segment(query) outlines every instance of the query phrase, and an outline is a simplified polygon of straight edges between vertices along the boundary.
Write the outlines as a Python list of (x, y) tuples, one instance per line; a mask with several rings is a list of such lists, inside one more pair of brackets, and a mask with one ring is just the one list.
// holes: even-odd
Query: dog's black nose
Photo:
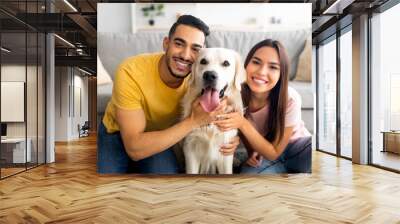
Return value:
[(216, 80), (217, 76), (217, 73), (213, 71), (207, 71), (203, 73), (203, 79), (208, 82), (212, 82)]

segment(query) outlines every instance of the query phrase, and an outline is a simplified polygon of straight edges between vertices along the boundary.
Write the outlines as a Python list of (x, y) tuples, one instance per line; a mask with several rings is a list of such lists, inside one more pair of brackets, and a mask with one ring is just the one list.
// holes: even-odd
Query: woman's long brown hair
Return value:
[[(270, 47), (274, 48), (277, 52), (279, 58), (280, 66), (280, 76), (278, 81), (275, 87), (271, 90), (269, 95), (267, 99), (265, 99), (269, 101), (269, 106), (268, 119), (266, 120), (265, 127), (266, 132), (264, 137), (272, 144), (276, 141), (277, 145), (282, 139), (284, 134), (285, 122), (285, 118), (287, 106), (288, 94), (288, 83), (289, 61), (286, 51), (282, 44), (278, 40), (266, 39), (256, 44), (249, 52), (245, 60), (244, 66), (247, 67), (255, 53), (259, 48), (264, 47)], [(251, 95), (251, 91), (247, 83), (243, 83), (241, 92), (244, 105), (245, 108), (249, 106)], [(248, 108), (244, 114), (247, 118), (250, 112)]]

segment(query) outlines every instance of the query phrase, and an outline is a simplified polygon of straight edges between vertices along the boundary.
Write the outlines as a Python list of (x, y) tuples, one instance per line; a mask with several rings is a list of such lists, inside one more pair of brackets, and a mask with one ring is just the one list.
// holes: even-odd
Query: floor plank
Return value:
[(116, 175), (97, 175), (96, 170), (96, 141), (95, 136), (68, 143), (57, 143), (56, 148), (56, 163), (42, 166), (0, 181), (0, 223), (155, 223), (400, 223), (400, 175), (373, 167), (356, 165), (347, 160), (341, 159), (319, 152), (313, 152), (313, 174), (253, 176), (215, 176), (211, 177)]

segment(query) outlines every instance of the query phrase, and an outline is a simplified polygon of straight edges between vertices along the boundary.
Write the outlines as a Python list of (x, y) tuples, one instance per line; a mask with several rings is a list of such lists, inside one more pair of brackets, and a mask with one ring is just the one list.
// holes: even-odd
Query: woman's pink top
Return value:
[[(299, 138), (311, 136), (310, 132), (305, 128), (304, 123), (301, 117), (301, 98), (297, 91), (290, 87), (288, 89), (288, 102), (286, 114), (285, 119), (285, 127), (293, 127), (293, 133), (289, 140), (291, 142)], [(266, 134), (265, 127), (265, 123), (267, 119), (269, 110), (269, 106), (268, 104), (256, 112), (251, 112), (248, 118), (250, 122), (258, 131), (264, 135)]]

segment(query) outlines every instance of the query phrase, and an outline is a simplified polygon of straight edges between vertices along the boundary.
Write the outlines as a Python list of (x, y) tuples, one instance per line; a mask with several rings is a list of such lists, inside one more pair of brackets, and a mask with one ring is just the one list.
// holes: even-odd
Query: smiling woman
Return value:
[(248, 158), (241, 168), (241, 173), (275, 173), (298, 172), (311, 172), (311, 135), (304, 126), (304, 122), (301, 119), (301, 99), (298, 94), (294, 89), (288, 87), (288, 80), (289, 62), (286, 51), (282, 44), (277, 40), (266, 39), (256, 44), (250, 51), (245, 60), (245, 65), (247, 76), (247, 80), (242, 87), (242, 96), (244, 105), (247, 109), (244, 118), (239, 112), (234, 112), (220, 116), (223, 119), (214, 122), (218, 127), (224, 131), (235, 129), (239, 129), (241, 133), (241, 138), (245, 144), (248, 154)]
[[(256, 51), (253, 56), (248, 63), (246, 68), (248, 81), (247, 83), (252, 91), (255, 93), (265, 93), (269, 91), (274, 88), (280, 78), (280, 65), (278, 53), (274, 48), (270, 47), (263, 47)], [(285, 66), (289, 66), (288, 65), (287, 57), (281, 60), (285, 60)], [(265, 73), (270, 74), (267, 76), (262, 74)], [(282, 77), (283, 80), (287, 77)]]

